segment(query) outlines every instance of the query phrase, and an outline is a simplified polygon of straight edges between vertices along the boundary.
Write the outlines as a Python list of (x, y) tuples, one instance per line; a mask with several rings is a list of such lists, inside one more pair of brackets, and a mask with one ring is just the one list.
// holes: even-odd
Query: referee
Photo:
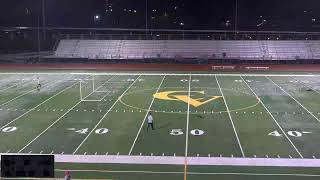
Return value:
[(149, 129), (149, 127), (151, 127), (153, 131), (154, 129), (155, 131), (153, 123), (154, 119), (151, 113), (152, 112), (150, 112), (147, 117), (147, 122), (148, 124), (147, 129), (147, 133)]

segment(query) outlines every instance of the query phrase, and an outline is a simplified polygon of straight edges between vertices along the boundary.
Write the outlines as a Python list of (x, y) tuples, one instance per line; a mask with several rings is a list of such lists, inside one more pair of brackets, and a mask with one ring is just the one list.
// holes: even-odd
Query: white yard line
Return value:
[[(154, 102), (155, 98), (154, 95), (150, 105), (149, 106), (148, 111), (147, 111), (145, 116), (141, 124), (140, 129), (139, 129), (137, 134), (132, 145), (128, 154), (129, 155), (131, 155), (132, 151), (139, 136), (144, 124), (145, 124), (145, 121), (150, 110)], [(158, 93), (160, 89), (160, 88), (163, 83), (166, 76), (164, 76), (161, 82), (158, 87), (157, 91), (155, 92)]]
[[(22, 152), (25, 148), (26, 148), (36, 140), (43, 134), (58, 122), (66, 115), (77, 106), (83, 101), (80, 101), (77, 103), (72, 107), (68, 109), (68, 111), (61, 116), (48, 127), (37, 136), (25, 146), (21, 149), (20, 149), (18, 153)], [(93, 92), (92, 92), (87, 96), (89, 96), (95, 92), (94, 90)], [(78, 83), (75, 83), (75, 84), (71, 86), (71, 87), (75, 85), (76, 84)], [(103, 86), (103, 85), (104, 84), (100, 85)]]
[(74, 83), (74, 84), (66, 88), (54, 95), (42, 102), (36, 106), (32, 108), (23, 114), (14, 119), (5, 125), (0, 128), (0, 130), (6, 127), (12, 123), (16, 121), (22, 117), (26, 115), (37, 108), (50, 100), (55, 97), (67, 90), (71, 88), (77, 84), (78, 83)]
[(31, 144), (36, 140), (49, 129), (58, 122), (66, 115), (77, 106), (83, 101), (80, 101), (78, 102), (72, 107), (67, 110), (69, 111), (67, 111), (55, 121), (48, 127), (37, 136), (26, 145), (21, 149), (17, 152), (20, 153)]
[(300, 152), (291, 140), (287, 135), (287, 134), (283, 129), (276, 119), (274, 117), (267, 107), (265, 105), (263, 102), (257, 95), (250, 86), (245, 80), (242, 76), (240, 76), (242, 80), (256, 97), (272, 118), (277, 125), (281, 131), (282, 133), (290, 143), (301, 158), (303, 158), (302, 154)]
[(188, 95), (189, 99), (188, 97), (187, 115), (186, 134), (185, 149), (185, 157), (189, 156), (188, 155), (188, 151), (189, 137), (188, 138), (189, 133), (189, 129), (190, 113), (190, 104), (191, 88), (191, 82), (192, 76), (193, 75), (189, 74), (189, 80), (188, 84), (189, 82), (188, 89)]
[(1, 106), (3, 106), (17, 99), (30, 93), (37, 90), (38, 89), (33, 89), (29, 91), (27, 91), (27, 92), (20, 95), (16, 97), (15, 97), (8, 101), (3, 103), (3, 104), (0, 105)]
[(319, 122), (320, 122), (320, 120), (311, 112), (302, 104), (290, 94), (286, 91), (280, 86), (271, 79), (268, 77), (266, 77), (266, 78), (279, 88), (286, 94), (290, 97), (298, 104), (304, 109), (313, 117)]
[(20, 82), (20, 83), (15, 84), (4, 89), (1, 89), (0, 92), (6, 91), (7, 90), (13, 87), (18, 86), (21, 84), (25, 83), (24, 82)]
[(217, 82), (218, 86), (224, 101), (228, 114), (230, 120), (235, 134), (237, 141), (243, 157), (245, 157), (245, 156), (241, 143), (236, 130), (231, 114), (229, 108), (225, 99), (225, 97), (222, 90), (219, 82), (217, 77), (215, 75), (215, 78)]
[(298, 83), (305, 87), (312, 89), (312, 90), (318, 94), (320, 94), (319, 90), (313, 88), (312, 85), (310, 85), (306, 83), (300, 81), (299, 79), (293, 78), (294, 80), (298, 81)]
[(133, 83), (129, 86), (128, 87), (123, 93), (114, 103), (104, 115), (99, 121), (96, 125), (85, 138), (75, 150), (73, 153), (74, 154), (78, 151), (83, 144), (94, 131), (99, 125), (103, 120), (109, 113), (117, 103), (124, 94), (125, 96), (125, 94), (132, 86), (141, 76), (140, 74), (139, 77), (137, 77)]

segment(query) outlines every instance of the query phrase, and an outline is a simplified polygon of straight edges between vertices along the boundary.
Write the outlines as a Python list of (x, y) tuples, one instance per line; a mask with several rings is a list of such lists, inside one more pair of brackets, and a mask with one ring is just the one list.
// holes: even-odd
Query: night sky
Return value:
[[(45, 0), (46, 18), (46, 26), (83, 27), (130, 28), (145, 28), (146, 17), (145, 8), (145, 0)], [(148, 27), (158, 29), (202, 29), (233, 30), (235, 23), (235, 0), (148, 0)], [(277, 30), (300, 31), (320, 31), (320, 0), (238, 0), (238, 30)], [(0, 13), (0, 26), (37, 26), (37, 17), (41, 15), (41, 0), (1, 0)], [(99, 19), (93, 19), (98, 14)]]

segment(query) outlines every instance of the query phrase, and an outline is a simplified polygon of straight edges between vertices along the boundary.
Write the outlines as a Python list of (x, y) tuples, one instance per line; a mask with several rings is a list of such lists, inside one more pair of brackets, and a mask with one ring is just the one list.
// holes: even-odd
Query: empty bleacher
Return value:
[(245, 40), (247, 41), (205, 40), (61, 40), (55, 54), (56, 57), (71, 57), (78, 58), (101, 59), (136, 59), (171, 58), (179, 58), (183, 59), (194, 58), (204, 58), (213, 59), (218, 58), (248, 60), (285, 60), (308, 59), (320, 59), (320, 41), (253, 41)]

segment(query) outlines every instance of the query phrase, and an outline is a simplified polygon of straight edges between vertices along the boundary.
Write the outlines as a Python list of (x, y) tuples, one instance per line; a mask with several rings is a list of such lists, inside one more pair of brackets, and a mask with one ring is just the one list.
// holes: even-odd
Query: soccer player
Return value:
[(154, 119), (151, 113), (152, 112), (150, 112), (147, 117), (147, 122), (148, 124), (147, 129), (148, 132), (149, 128), (150, 127), (151, 127), (153, 131), (154, 129), (155, 131), (153, 123)]
[(36, 89), (37, 87), (37, 89), (39, 92), (42, 86), (40, 82), (39, 78), (37, 78), (38, 83)]

